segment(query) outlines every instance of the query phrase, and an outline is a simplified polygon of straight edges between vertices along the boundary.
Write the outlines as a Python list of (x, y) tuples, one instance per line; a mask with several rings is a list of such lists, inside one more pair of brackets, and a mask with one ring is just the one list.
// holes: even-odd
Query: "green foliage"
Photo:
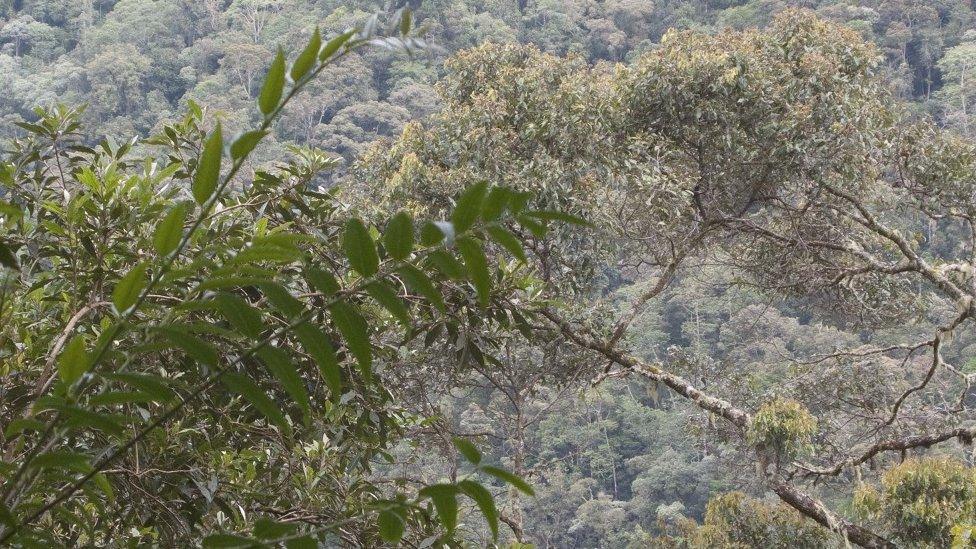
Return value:
[(789, 399), (777, 398), (763, 404), (752, 418), (747, 436), (750, 443), (773, 453), (777, 460), (788, 460), (810, 449), (812, 438), (817, 432), (817, 421), (800, 403)]

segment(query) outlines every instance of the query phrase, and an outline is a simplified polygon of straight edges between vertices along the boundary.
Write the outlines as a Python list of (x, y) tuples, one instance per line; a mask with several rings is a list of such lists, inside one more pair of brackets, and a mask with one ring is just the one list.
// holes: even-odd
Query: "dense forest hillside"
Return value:
[(232, 547), (295, 541), (347, 546), (464, 544), (518, 547), (727, 547), (938, 546), (976, 536), (976, 495), (970, 450), (976, 361), (973, 184), (976, 90), (976, 4), (968, 0), (410, 0), (402, 2), (311, 0), (0, 0), (0, 218), (1, 224), (0, 362), (4, 464), (0, 535), (28, 544), (195, 543)]

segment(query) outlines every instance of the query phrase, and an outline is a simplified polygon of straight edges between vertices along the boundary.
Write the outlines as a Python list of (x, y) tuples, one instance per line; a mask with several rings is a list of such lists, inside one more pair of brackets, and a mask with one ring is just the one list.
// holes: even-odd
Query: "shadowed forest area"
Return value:
[(408, 547), (969, 547), (975, 543), (976, 330), (976, 6), (971, 1), (587, 0), (415, 0), (387, 2), (295, 0), (0, 0), (0, 546)]

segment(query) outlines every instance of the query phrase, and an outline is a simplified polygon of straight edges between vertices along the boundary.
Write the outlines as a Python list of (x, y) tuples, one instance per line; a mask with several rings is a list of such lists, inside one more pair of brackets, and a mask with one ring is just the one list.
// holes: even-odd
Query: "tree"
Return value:
[[(972, 144), (913, 119), (888, 97), (877, 75), (872, 48), (851, 31), (825, 23), (806, 12), (787, 11), (764, 33), (749, 31), (714, 37), (688, 32), (667, 34), (658, 49), (641, 56), (630, 68), (611, 74), (553, 58), (526, 47), (482, 47), (455, 59), (441, 88), (446, 105), (426, 129), (409, 128), (398, 142), (366, 157), (361, 173), (389, 182), (377, 203), (401, 201), (434, 211), (446, 206), (450, 187), (470, 178), (484, 178), (538, 191), (541, 199), (584, 216), (601, 228), (588, 243), (556, 230), (528, 245), (539, 272), (576, 307), (540, 310), (557, 334), (611, 364), (606, 374), (640, 376), (671, 391), (724, 423), (711, 436), (736, 445), (741, 459), (760, 471), (759, 481), (799, 513), (861, 546), (892, 546), (885, 526), (864, 525), (821, 501), (809, 480), (833, 479), (850, 470), (870, 477), (866, 464), (891, 464), (891, 452), (922, 452), (931, 445), (953, 440), (968, 442), (976, 432), (965, 426), (970, 378), (944, 359), (948, 336), (970, 325), (974, 315), (971, 270), (972, 172), (976, 157)], [(915, 328), (891, 333), (896, 339), (785, 357), (799, 372), (742, 402), (739, 393), (706, 377), (693, 380), (681, 376), (702, 360), (690, 354), (647, 361), (627, 353), (625, 336), (633, 319), (678, 280), (675, 274), (706, 258), (772, 299), (789, 299), (805, 313), (826, 322), (880, 329), (919, 319)], [(611, 262), (598, 269), (617, 269), (641, 290), (619, 314), (588, 298), (599, 293), (557, 283), (580, 272), (578, 265), (605, 258)], [(864, 367), (873, 360), (881, 382), (897, 374), (907, 383), (886, 383), (877, 398), (846, 398), (863, 393)], [(918, 228), (930, 222), (959, 237), (961, 243), (935, 253)], [(796, 385), (803, 372), (828, 365), (831, 373), (812, 386)], [(621, 259), (636, 258), (634, 267), (602, 255), (612, 247)], [(806, 419), (813, 408), (820, 418), (816, 425)]]
[[(277, 55), (257, 98), (261, 123), (225, 144), (222, 126), (193, 101), (186, 115), (143, 143), (102, 140), (95, 148), (84, 145), (77, 108), (39, 109), (37, 123), (20, 123), (28, 133), (0, 163), (2, 296), (0, 300), (3, 409), (3, 484), (0, 493), (0, 543), (64, 545), (124, 542), (170, 545), (247, 546), (263, 543), (397, 543), (404, 537), (454, 540), (459, 499), (477, 505), (496, 538), (499, 522), (491, 494), (473, 476), (481, 474), (532, 492), (521, 479), (486, 462), (472, 444), (458, 440), (457, 448), (470, 464), (470, 473), (405, 493), (369, 481), (373, 460), (384, 457), (407, 423), (386, 376), (399, 362), (391, 343), (423, 337), (429, 326), (464, 327), (466, 317), (505, 315), (505, 303), (524, 290), (489, 276), (500, 264), (484, 255), (482, 243), (522, 215), (547, 216), (529, 209), (529, 196), (499, 186), (474, 185), (461, 194), (448, 222), (424, 223), (407, 212), (394, 213), (372, 226), (311, 184), (316, 174), (335, 165), (321, 150), (299, 149), (277, 166), (245, 176), (246, 162), (290, 99), (337, 60), (376, 37), (361, 28), (323, 44), (316, 33), (293, 63)], [(466, 268), (462, 277), (445, 276), (427, 258), (436, 253), (450, 257)], [(410, 45), (411, 36), (392, 36), (384, 43)], [(435, 335), (420, 347), (442, 344)]]

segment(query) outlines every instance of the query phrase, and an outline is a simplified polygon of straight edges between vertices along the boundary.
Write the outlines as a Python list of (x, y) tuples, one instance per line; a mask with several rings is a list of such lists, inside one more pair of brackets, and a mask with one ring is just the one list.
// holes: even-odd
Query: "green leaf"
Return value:
[(46, 424), (36, 419), (30, 418), (18, 418), (11, 421), (4, 430), (4, 435), (8, 438), (13, 438), (23, 432), (28, 430), (42, 432)]
[(205, 143), (196, 170), (192, 184), (192, 194), (198, 204), (204, 204), (214, 193), (217, 187), (220, 175), (223, 148), (222, 131), (219, 122), (215, 129)]
[(538, 239), (544, 238), (548, 231), (547, 227), (543, 224), (530, 217), (520, 215), (517, 219), (520, 225), (529, 230)]
[(325, 61), (333, 56), (338, 51), (340, 47), (348, 41), (356, 32), (353, 28), (329, 40), (319, 54), (319, 61)]
[(113, 303), (117, 311), (121, 314), (125, 312), (135, 304), (146, 285), (146, 274), (148, 265), (144, 262), (136, 265), (118, 282), (113, 291)]
[(186, 203), (180, 203), (173, 206), (155, 230), (153, 238), (153, 245), (160, 256), (167, 256), (177, 248), (183, 236), (183, 227), (188, 213), (188, 209)]
[(500, 218), (512, 195), (511, 191), (504, 187), (495, 186), (491, 188), (486, 199), (485, 199), (481, 215), (484, 220), (489, 222), (494, 221)]
[(412, 22), (412, 16), (410, 8), (404, 8), (402, 11), (399, 26), (400, 35), (404, 36), (408, 35), (410, 31)]
[(246, 157), (268, 133), (267, 131), (253, 130), (244, 133), (233, 142), (230, 148), (231, 157), (236, 160)]
[(485, 229), (493, 240), (504, 248), (521, 262), (527, 262), (527, 258), (524, 250), (519, 240), (511, 232), (504, 228), (499, 226), (490, 226)]
[(291, 318), (299, 315), (304, 311), (304, 307), (301, 301), (296, 298), (284, 287), (278, 283), (270, 282), (264, 282), (260, 284), (261, 290), (275, 308), (281, 313), (287, 317)]
[(420, 490), (419, 495), (431, 499), (443, 526), (449, 532), (453, 532), (457, 524), (458, 505), (457, 500), (457, 486), (449, 484), (437, 484), (428, 486)]
[(293, 523), (286, 523), (278, 522), (265, 518), (259, 518), (255, 523), (253, 534), (257, 538), (266, 540), (271, 539), (281, 538), (291, 534), (297, 530), (297, 525)]
[(61, 414), (64, 419), (66, 424), (75, 427), (83, 427), (95, 429), (112, 435), (121, 436), (123, 432), (123, 428), (118, 416), (115, 416), (104, 413), (95, 412), (68, 405), (63, 405), (56, 408)]
[(250, 548), (256, 545), (254, 540), (245, 537), (229, 534), (212, 534), (203, 539), (202, 544), (204, 548)]
[(186, 355), (199, 362), (212, 368), (217, 367), (219, 360), (219, 354), (216, 348), (208, 342), (180, 328), (174, 326), (156, 327), (155, 331), (161, 335), (169, 344), (184, 351)]
[(580, 217), (567, 213), (556, 211), (531, 211), (523, 213), (524, 216), (547, 221), (559, 221), (581, 226), (593, 227), (593, 224)]
[(321, 37), (319, 29), (316, 28), (309, 42), (304, 50), (299, 55), (293, 64), (291, 71), (292, 80), (296, 82), (306, 75), (316, 61), (321, 47)]
[(34, 457), (31, 461), (29, 467), (33, 469), (60, 469), (86, 473), (92, 470), (88, 456), (78, 453), (65, 450), (57, 450), (40, 454)]
[(79, 334), (72, 338), (65, 347), (58, 359), (58, 368), (60, 377), (65, 384), (70, 386), (76, 382), (91, 366), (91, 359), (85, 345), (85, 340), (83, 336)]
[(284, 542), (286, 549), (318, 549), (319, 545), (315, 538), (311, 536), (300, 536), (302, 537), (292, 538)]
[(9, 509), (3, 502), (0, 502), (0, 523), (1, 523), (9, 527), (12, 527), (16, 525), (16, 521)]
[(334, 350), (327, 335), (317, 327), (308, 323), (302, 323), (294, 329), (302, 346), (316, 363), (334, 399), (338, 399), (341, 395), (342, 386), (341, 369)]
[(106, 379), (120, 382), (131, 386), (147, 394), (152, 395), (155, 400), (164, 402), (169, 401), (176, 397), (175, 392), (169, 388), (168, 383), (164, 378), (155, 375), (134, 373), (118, 372), (120, 373), (106, 373), (101, 375)]
[(483, 486), (471, 480), (463, 480), (458, 483), (458, 487), (476, 503), (480, 509), (493, 534), (493, 539), (497, 540), (498, 536), (498, 527), (499, 515), (492, 496), (490, 492)]
[(222, 316), (238, 331), (248, 337), (253, 338), (259, 337), (264, 328), (260, 311), (235, 295), (224, 293), (218, 293), (214, 299), (214, 303)]
[(374, 275), (378, 268), (378, 257), (374, 243), (365, 226), (359, 219), (353, 218), (346, 223), (342, 238), (342, 248), (352, 268), (365, 277)]
[(372, 355), (372, 349), (368, 334), (368, 327), (364, 319), (356, 306), (350, 303), (339, 301), (332, 305), (330, 309), (333, 321), (346, 340), (349, 350), (356, 358), (359, 364), (362, 375), (367, 380), (371, 378)]
[(378, 527), (380, 535), (387, 543), (398, 543), (402, 537), (405, 530), (405, 524), (402, 518), (394, 511), (387, 509), (380, 512), (378, 519)]
[(328, 297), (333, 295), (341, 289), (341, 287), (335, 276), (327, 271), (313, 267), (308, 267), (305, 271), (306, 276), (311, 286)]
[(434, 285), (427, 275), (417, 268), (411, 265), (406, 265), (397, 271), (409, 288), (413, 291), (424, 297), (438, 309), (442, 312), (446, 312), (446, 309), (443, 298), (440, 292)]
[(381, 281), (377, 281), (367, 285), (366, 290), (369, 295), (388, 311), (405, 327), (409, 328), (410, 324), (410, 316), (407, 308), (394, 290), (387, 284)]
[(407, 258), (412, 251), (414, 242), (413, 225), (411, 217), (405, 212), (401, 211), (394, 216), (388, 224), (383, 236), (383, 244), (388, 254), (393, 258), (397, 260), (403, 260)]
[(445, 241), (445, 245), (450, 245), (453, 241), (455, 233), (453, 224), (449, 222), (427, 222), (421, 227), (420, 234), (420, 241), (423, 246), (433, 246)]
[(479, 468), (484, 472), (497, 478), (513, 486), (522, 492), (530, 496), (535, 496), (534, 490), (527, 482), (520, 477), (504, 469), (492, 466), (483, 466)]
[(484, 307), (489, 304), (492, 284), (490, 272), (489, 272), (487, 260), (480, 244), (476, 240), (466, 237), (457, 240), (456, 244), (457, 248), (464, 260), (465, 265), (469, 274), (470, 278), (476, 289), (480, 305)]
[(452, 441), (454, 445), (465, 458), (469, 462), (476, 466), (480, 464), (482, 457), (480, 452), (473, 443), (465, 439), (457, 437), (454, 437)]
[(481, 213), (486, 193), (488, 187), (488, 183), (483, 181), (470, 187), (459, 197), (451, 219), (452, 223), (457, 234), (462, 233), (472, 226)]
[(267, 74), (264, 83), (260, 92), (258, 102), (261, 113), (267, 116), (273, 112), (278, 106), (281, 99), (285, 80), (285, 59), (283, 50), (279, 47)]
[(435, 250), (428, 255), (427, 260), (436, 269), (449, 278), (455, 280), (460, 280), (466, 278), (467, 273), (462, 263), (451, 254), (444, 250)]
[(19, 263), (14, 253), (10, 248), (7, 243), (0, 239), (0, 265), (2, 265), (12, 269), (19, 270), (20, 268)]
[(87, 404), (92, 407), (103, 406), (113, 406), (122, 404), (141, 403), (145, 403), (154, 401), (153, 396), (148, 393), (137, 391), (110, 391), (91, 396)]
[(301, 409), (306, 419), (310, 419), (311, 409), (311, 404), (305, 384), (287, 353), (276, 347), (266, 346), (257, 351), (257, 355), (286, 391)]
[(291, 436), (291, 429), (287, 422), (283, 413), (264, 391), (246, 377), (235, 372), (225, 372), (221, 378), (222, 382), (229, 390), (242, 396), (262, 414), (281, 429), (287, 436)]

